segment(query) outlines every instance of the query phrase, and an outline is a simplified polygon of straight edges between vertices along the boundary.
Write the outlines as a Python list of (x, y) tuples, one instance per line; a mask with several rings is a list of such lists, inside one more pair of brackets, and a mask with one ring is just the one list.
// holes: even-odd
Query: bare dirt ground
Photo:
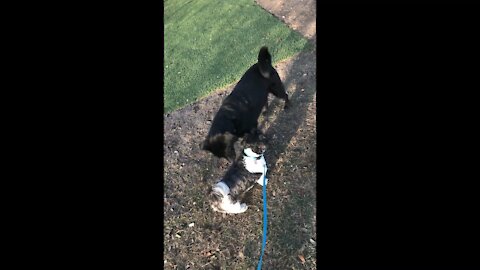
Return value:
[[(259, 120), (270, 140), (265, 155), (269, 168), (269, 182), (267, 187), (268, 215), (268, 229), (267, 244), (263, 261), (263, 269), (316, 269), (316, 129), (316, 2), (312, 0), (257, 0), (259, 4), (290, 27), (304, 35), (314, 45), (312, 50), (305, 51), (275, 66), (285, 85), (291, 101), (291, 109), (283, 111), (283, 101), (270, 96), (268, 113)], [(233, 89), (233, 84), (193, 104), (164, 116), (164, 180), (164, 269), (256, 269), (261, 250), (262, 232), (262, 191), (259, 185), (249, 191), (246, 201), (250, 208), (245, 213), (238, 215), (230, 215), (213, 212), (206, 199), (207, 189), (224, 175), (229, 163), (199, 149), (199, 144), (205, 138), (212, 120), (222, 101)]]

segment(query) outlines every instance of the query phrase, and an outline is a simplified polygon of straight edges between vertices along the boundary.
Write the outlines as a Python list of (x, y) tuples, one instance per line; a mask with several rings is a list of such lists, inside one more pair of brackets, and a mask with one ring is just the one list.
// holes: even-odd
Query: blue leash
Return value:
[(267, 210), (266, 191), (266, 168), (264, 171), (263, 186), (262, 190), (263, 196), (263, 230), (262, 243), (262, 247), (261, 254), (258, 266), (257, 265), (257, 270), (261, 270), (262, 262), (264, 251), (266, 244), (267, 224)]

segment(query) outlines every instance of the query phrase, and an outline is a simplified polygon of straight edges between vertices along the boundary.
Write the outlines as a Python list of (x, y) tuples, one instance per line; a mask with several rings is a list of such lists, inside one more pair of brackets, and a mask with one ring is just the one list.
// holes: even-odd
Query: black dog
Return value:
[(232, 162), (235, 158), (234, 143), (241, 137), (247, 135), (258, 136), (260, 133), (258, 129), (258, 119), (263, 107), (267, 105), (268, 98), (268, 94), (271, 93), (277, 97), (285, 100), (285, 110), (289, 104), (288, 96), (277, 72), (271, 64), (271, 56), (268, 51), (267, 47), (261, 47), (258, 57), (258, 62), (249, 68), (240, 80), (231, 93), (223, 102), (219, 110), (213, 120), (212, 125), (205, 141), (200, 145), (203, 150), (209, 151), (219, 158), (225, 158)]
[[(209, 200), (212, 208), (215, 211), (226, 213), (236, 214), (245, 212), (249, 207), (244, 203), (241, 203), (241, 197), (257, 183), (263, 186), (264, 177), (266, 178), (266, 163), (263, 154), (265, 151), (265, 140), (257, 140), (252, 143), (245, 143), (242, 149), (243, 155), (241, 155), (233, 162), (222, 179), (211, 188), (209, 192)], [(264, 183), (267, 184), (267, 178)]]

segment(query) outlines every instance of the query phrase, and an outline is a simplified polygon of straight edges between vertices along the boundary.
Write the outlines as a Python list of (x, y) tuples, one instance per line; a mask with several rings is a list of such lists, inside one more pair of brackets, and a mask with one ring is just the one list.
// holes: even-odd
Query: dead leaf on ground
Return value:
[(306, 263), (305, 262), (305, 259), (303, 255), (298, 255), (299, 258), (302, 264)]
[(242, 251), (239, 251), (238, 257), (243, 260), (244, 259), (244, 255)]

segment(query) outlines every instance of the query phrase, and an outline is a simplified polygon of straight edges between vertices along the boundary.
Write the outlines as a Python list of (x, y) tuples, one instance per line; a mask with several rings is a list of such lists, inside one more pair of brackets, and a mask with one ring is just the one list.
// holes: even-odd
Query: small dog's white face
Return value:
[(243, 161), (246, 169), (251, 173), (264, 173), (266, 170), (266, 162), (264, 157), (263, 154), (258, 154), (252, 151), (250, 147), (244, 150), (244, 152)]
[(265, 186), (268, 182), (268, 179), (266, 179), (266, 175), (267, 169), (266, 161), (263, 155), (263, 151), (261, 154), (254, 153), (251, 148), (248, 148), (244, 150), (244, 155), (243, 160), (245, 168), (251, 173), (263, 173), (257, 181), (259, 185), (263, 186), (263, 182), (265, 179)]

